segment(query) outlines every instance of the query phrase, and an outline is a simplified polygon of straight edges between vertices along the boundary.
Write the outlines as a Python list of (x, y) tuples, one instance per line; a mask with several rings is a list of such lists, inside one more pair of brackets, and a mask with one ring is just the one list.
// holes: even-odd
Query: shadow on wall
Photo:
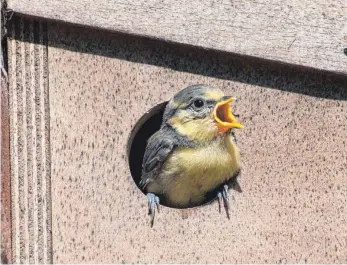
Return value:
[[(48, 39), (48, 45), (78, 52), (88, 53), (135, 62), (159, 66), (184, 72), (255, 85), (322, 98), (338, 100), (347, 100), (347, 76), (334, 74), (307, 68), (289, 65), (255, 58), (217, 51), (203, 49), (184, 45), (149, 39), (144, 37), (132, 36), (122, 33), (114, 33), (102, 30), (88, 28), (72, 25), (68, 27), (53, 27), (56, 29), (65, 28), (59, 32), (49, 31), (49, 27), (61, 22), (49, 21), (43, 31)], [(28, 41), (39, 42), (38, 26), (34, 28), (37, 32), (31, 41), (29, 36), (24, 36)], [(50, 41), (55, 34), (60, 37)]]
[[(46, 43), (50, 46), (73, 51), (91, 54), (168, 68), (176, 71), (185, 72), (226, 80), (234, 81), (295, 93), (336, 100), (347, 100), (347, 76), (339, 75), (307, 68), (288, 65), (264, 60), (217, 51), (208, 50), (141, 37), (132, 36), (121, 33), (114, 33), (102, 30), (80, 27), (73, 24), (63, 28), (60, 22), (37, 23), (37, 21), (32, 24), (34, 31), (33, 37), (28, 35), (30, 23), (24, 23), (24, 28), (15, 30), (19, 34), (24, 34), (24, 38), (29, 42), (40, 43)], [(160, 109), (154, 116), (148, 115), (136, 125), (128, 143), (128, 152), (131, 174), (138, 187), (141, 177), (141, 166), (147, 140), (160, 127), (164, 105)], [(21, 18), (14, 18), (13, 27), (19, 27), (23, 24), (19, 22)], [(136, 151), (132, 151), (131, 146), (136, 146)], [(14, 36), (14, 37), (22, 40), (23, 36)], [(142, 122), (146, 122), (145, 126)]]
[(8, 259), (5, 251), (3, 250), (1, 253), (1, 264), (8, 264)]

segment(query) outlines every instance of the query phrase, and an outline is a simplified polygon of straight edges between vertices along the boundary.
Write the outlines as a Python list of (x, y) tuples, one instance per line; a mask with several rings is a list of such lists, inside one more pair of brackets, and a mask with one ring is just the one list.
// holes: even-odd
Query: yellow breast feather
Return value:
[(209, 145), (196, 148), (185, 148), (183, 147), (177, 148), (164, 164), (163, 169), (158, 179), (158, 183), (153, 183), (153, 185), (149, 186), (149, 190), (155, 190), (164, 189), (172, 205), (182, 206), (192, 204), (197, 204), (205, 199), (204, 195), (208, 192), (216, 188), (232, 177), (240, 169), (240, 157), (238, 149), (233, 143), (230, 135), (211, 141)]

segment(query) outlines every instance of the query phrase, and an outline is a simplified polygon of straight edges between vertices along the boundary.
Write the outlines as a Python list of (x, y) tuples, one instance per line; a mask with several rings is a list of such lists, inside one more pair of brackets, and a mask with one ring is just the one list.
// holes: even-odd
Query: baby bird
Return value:
[(165, 109), (160, 130), (151, 136), (148, 140), (143, 160), (141, 181), (140, 185), (147, 195), (148, 201), (151, 226), (153, 226), (156, 208), (159, 210), (159, 203), (161, 199), (173, 207), (180, 208), (193, 207), (201, 204), (206, 200), (206, 196), (216, 190), (220, 210), (222, 201), (228, 217), (229, 215), (228, 183), (236, 177), (240, 170), (240, 155), (232, 132), (232, 128), (244, 128), (241, 124), (237, 122), (231, 111), (230, 103), (234, 98), (225, 95), (221, 90), (202, 85), (194, 85), (181, 90), (170, 100)]

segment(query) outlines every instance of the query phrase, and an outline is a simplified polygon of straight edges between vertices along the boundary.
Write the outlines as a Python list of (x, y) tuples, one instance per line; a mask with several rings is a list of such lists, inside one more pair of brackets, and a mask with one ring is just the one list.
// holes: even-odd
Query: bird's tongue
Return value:
[(218, 127), (221, 132), (224, 132), (232, 128), (243, 128), (243, 124), (242, 126), (239, 122), (237, 122), (233, 114), (232, 113), (230, 104), (233, 100), (233, 98), (228, 98), (228, 99), (217, 103), (214, 109), (213, 115)]

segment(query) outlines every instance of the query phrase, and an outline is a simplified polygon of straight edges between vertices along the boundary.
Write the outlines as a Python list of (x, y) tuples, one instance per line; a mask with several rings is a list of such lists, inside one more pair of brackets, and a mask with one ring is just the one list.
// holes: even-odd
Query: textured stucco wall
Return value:
[[(347, 100), (346, 79), (335, 79), (282, 66), (269, 66), (246, 59), (237, 59), (222, 55), (117, 35), (53, 24), (48, 25), (49, 50), (52, 172), (53, 233), (54, 262), (197, 262), (201, 263), (238, 262), (346, 262), (347, 170)], [(217, 203), (190, 212), (163, 208), (153, 229), (149, 229), (146, 198), (135, 186), (130, 176), (126, 158), (126, 141), (132, 127), (145, 111), (170, 97), (180, 89), (193, 83), (206, 83), (220, 88), (239, 99), (234, 107), (246, 129), (237, 131), (237, 139), (242, 152), (242, 174), (239, 181), (244, 193), (234, 193), (231, 205), (231, 221), (217, 212)]]
[(8, 84), (9, 94), (9, 114), (8, 118), (10, 123), (10, 163), (9, 167), (11, 182), (11, 233), (5, 234), (11, 237), (12, 257), (7, 258), (16, 264), (21, 263), (29, 264), (38, 263), (51, 263), (52, 259), (51, 222), (50, 152), (49, 131), (48, 69), (47, 48), (47, 23), (19, 18), (14, 15), (9, 24), (8, 57), (8, 66), (9, 80)]
[[(347, 100), (346, 77), (329, 76), (325, 74), (242, 58), (126, 36), (48, 22), (48, 49), (51, 173), (52, 189), (52, 227), (53, 259), (54, 263), (137, 263), (207, 263), (266, 263), (289, 262), (330, 263), (347, 261), (347, 210), (345, 206), (347, 201)], [(243, 193), (232, 192), (231, 220), (220, 214), (216, 203), (192, 210), (177, 210), (163, 207), (152, 230), (149, 226), (146, 197), (137, 189), (131, 178), (126, 155), (127, 139), (133, 126), (143, 113), (155, 105), (168, 99), (180, 89), (193, 83), (204, 83), (218, 87), (239, 99), (234, 108), (245, 128), (237, 131), (236, 135), (242, 154), (242, 173), (239, 180)]]

